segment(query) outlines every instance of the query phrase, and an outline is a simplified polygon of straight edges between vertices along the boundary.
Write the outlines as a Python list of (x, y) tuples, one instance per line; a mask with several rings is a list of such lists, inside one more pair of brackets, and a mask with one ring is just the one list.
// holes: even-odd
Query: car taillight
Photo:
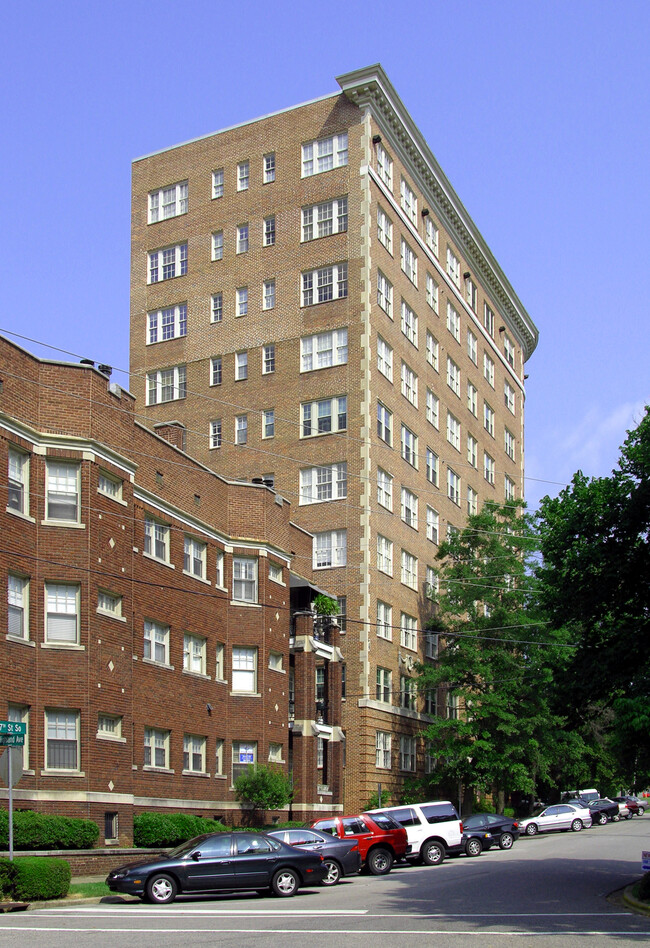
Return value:
[(515, 820), (512, 825), (513, 830), (518, 828), (518, 824)]
[(460, 822), (460, 832), (462, 835), (463, 831), (463, 824), (461, 820)]
[(351, 848), (350, 852), (359, 851), (359, 847), (358, 844), (354, 844)]

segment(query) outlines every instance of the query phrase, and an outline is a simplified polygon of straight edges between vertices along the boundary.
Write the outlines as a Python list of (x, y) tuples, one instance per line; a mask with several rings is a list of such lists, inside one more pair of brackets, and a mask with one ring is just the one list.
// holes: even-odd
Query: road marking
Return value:
[[(214, 934), (276, 934), (281, 935), (296, 934), (303, 937), (307, 934), (320, 935), (348, 935), (353, 936), (386, 935), (392, 938), (398, 935), (419, 937), (436, 935), (457, 936), (464, 938), (473, 937), (486, 938), (486, 931), (475, 931), (436, 929), (427, 930), (361, 929), (337, 930), (327, 929), (304, 929), (236, 928), (220, 928)], [(42, 926), (0, 926), (0, 931), (32, 932), (91, 933), (126, 933), (139, 936), (146, 934), (169, 935), (205, 934), (209, 929), (173, 928), (133, 928), (67, 927), (57, 928)], [(636, 932), (628, 930), (556, 930), (532, 931), (523, 929), (504, 932), (491, 931), (488, 936), (492, 939), (498, 938), (560, 936), (565, 939), (574, 936), (625, 936), (629, 938), (648, 938), (648, 932)]]
[[(139, 909), (133, 918), (140, 918), (144, 916), (167, 917), (215, 916), (226, 917), (252, 916), (269, 918), (282, 917), (363, 917), (368, 919), (389, 918), (404, 918), (407, 913), (371, 913), (367, 910), (274, 910), (200, 909), (165, 909), (161, 907), (156, 909)], [(628, 912), (578, 912), (536, 913), (492, 912), (490, 913), (408, 913), (408, 918), (418, 919), (513, 918), (600, 917), (604, 918), (621, 917), (630, 917)], [(72, 916), (83, 913), (91, 913), (103, 917), (125, 918), (124, 911), (94, 909), (90, 906), (77, 908), (44, 909), (39, 912), (40, 917)]]

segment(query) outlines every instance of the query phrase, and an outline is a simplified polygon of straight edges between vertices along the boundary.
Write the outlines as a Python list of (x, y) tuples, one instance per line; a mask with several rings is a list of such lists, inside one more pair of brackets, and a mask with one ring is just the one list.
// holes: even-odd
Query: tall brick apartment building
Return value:
[(338, 77), (340, 92), (140, 158), (133, 164), (131, 350), (132, 385), (149, 425), (178, 422), (188, 452), (229, 477), (271, 479), (280, 495), (293, 501), (295, 518), (315, 536), (311, 556), (316, 578), (338, 595), (344, 615), (347, 689), (342, 721), (348, 737), (344, 800), (348, 809), (364, 805), (378, 784), (395, 796), (405, 780), (434, 766), (419, 733), (431, 714), (455, 714), (442, 695), (417, 696), (412, 672), (416, 660), (435, 660), (437, 643), (421, 631), (432, 609), (428, 593), (437, 586), (436, 555), (440, 539), (488, 500), (505, 501), (523, 496), (524, 364), (536, 347), (538, 331), (380, 66), (374, 66)]
[[(231, 784), (250, 763), (271, 761), (294, 776), (294, 814), (301, 818), (339, 808), (343, 748), (340, 721), (342, 666), (337, 627), (316, 630), (309, 607), (315, 591), (310, 581), (312, 536), (292, 521), (294, 508), (266, 485), (229, 482), (170, 443), (178, 429), (164, 425), (156, 434), (139, 421), (134, 398), (111, 382), (103, 367), (41, 361), (0, 337), (0, 463), (5, 473), (0, 516), (0, 567), (7, 591), (0, 648), (0, 718), (28, 723), (23, 776), (15, 791), (16, 806), (95, 819), (106, 842), (129, 842), (134, 812), (181, 809), (238, 823), (242, 815)], [(322, 714), (305, 682), (318, 677), (321, 687)]]

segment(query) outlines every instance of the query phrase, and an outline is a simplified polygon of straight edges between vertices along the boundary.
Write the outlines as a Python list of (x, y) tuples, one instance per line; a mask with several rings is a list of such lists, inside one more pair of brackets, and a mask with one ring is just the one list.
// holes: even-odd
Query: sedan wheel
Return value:
[(285, 869), (277, 872), (272, 879), (271, 888), (275, 895), (282, 897), (288, 897), (292, 896), (298, 891), (299, 885), (299, 879), (295, 871), (290, 869)]
[(598, 816), (596, 822), (600, 825), (604, 825), (608, 822), (607, 817), (605, 813), (601, 812)]
[(535, 823), (531, 823), (527, 825), (525, 832), (529, 836), (535, 836), (538, 832), (538, 827)]
[(337, 884), (341, 877), (341, 867), (335, 860), (329, 859), (331, 860), (325, 859), (324, 863), (327, 873), (321, 884), (325, 886), (331, 886)]
[(147, 881), (146, 890), (148, 899), (152, 902), (159, 904), (171, 903), (175, 899), (178, 889), (176, 882), (173, 878), (165, 874), (155, 874)]
[(639, 816), (643, 816), (645, 811), (645, 809), (643, 806), (639, 806), (638, 810), (638, 814)]
[(393, 857), (389, 850), (379, 847), (371, 850), (367, 860), (367, 864), (369, 872), (374, 875), (380, 875), (387, 874), (391, 870), (393, 862)]
[(571, 825), (571, 829), (575, 832), (581, 831), (583, 827), (582, 821), (578, 817), (572, 821)]
[(473, 857), (478, 856), (482, 853), (483, 847), (481, 841), (477, 838), (470, 838), (466, 844), (466, 851), (467, 855)]
[(445, 857), (445, 851), (442, 844), (434, 840), (430, 840), (425, 843), (421, 850), (421, 854), (422, 862), (426, 865), (433, 866), (441, 864)]
[(510, 833), (506, 832), (501, 835), (499, 842), (499, 847), (503, 850), (508, 850), (513, 847), (514, 840), (514, 836)]

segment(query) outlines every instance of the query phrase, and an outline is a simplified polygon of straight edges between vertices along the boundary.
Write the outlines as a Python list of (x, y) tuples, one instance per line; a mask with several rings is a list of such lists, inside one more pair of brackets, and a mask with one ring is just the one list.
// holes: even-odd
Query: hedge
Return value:
[(26, 901), (45, 900), (63, 898), (68, 894), (71, 875), (68, 861), (46, 857), (18, 857), (12, 863), (7, 859), (0, 859), (0, 897)]
[(170, 847), (175, 846), (195, 836), (205, 833), (222, 832), (228, 829), (224, 824), (218, 821), (183, 813), (144, 813), (134, 817), (134, 845), (138, 847)]
[(646, 872), (641, 879), (637, 889), (638, 897), (641, 901), (650, 902), (650, 872)]
[[(27, 810), (16, 810), (14, 814), (14, 848), (21, 850), (56, 849), (91, 849), (99, 837), (99, 829), (96, 823), (90, 820), (38, 813)], [(0, 849), (8, 849), (8, 812), (0, 809)]]

